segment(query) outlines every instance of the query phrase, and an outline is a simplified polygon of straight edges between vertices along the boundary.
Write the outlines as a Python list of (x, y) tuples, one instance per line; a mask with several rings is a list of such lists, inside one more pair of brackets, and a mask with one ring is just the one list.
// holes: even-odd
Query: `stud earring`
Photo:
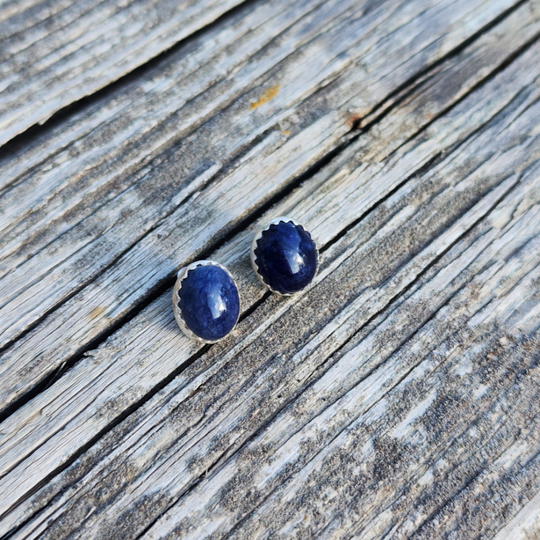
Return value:
[(228, 270), (216, 262), (204, 260), (193, 263), (179, 271), (176, 283), (173, 290), (173, 311), (177, 322), (180, 328), (186, 336), (204, 343), (214, 343), (226, 337), (233, 329), (237, 323), (240, 311), (240, 300), (237, 285)]
[(273, 292), (281, 295), (288, 296), (296, 293), (307, 287), (315, 277), (318, 266), (318, 250), (309, 232), (301, 225), (290, 218), (280, 217), (269, 221), (256, 235), (252, 243), (251, 254), (251, 262), (254, 270), (260, 281)]

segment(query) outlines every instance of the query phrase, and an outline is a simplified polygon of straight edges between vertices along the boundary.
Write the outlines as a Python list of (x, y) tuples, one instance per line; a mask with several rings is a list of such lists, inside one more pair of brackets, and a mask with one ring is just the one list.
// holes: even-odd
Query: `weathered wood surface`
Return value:
[(196, 1), (150, 0), (125, 1), (121, 0), (75, 2), (71, 0), (5, 0), (0, 7), (0, 146), (38, 122), (42, 123), (63, 108), (101, 89), (181, 41), (239, 4), (240, 0), (200, 0)]
[[(273, 55), (267, 46), (261, 51), (262, 61), (258, 61), (251, 42), (242, 51), (249, 59), (244, 70), (235, 68), (230, 80), (216, 85), (214, 65), (211, 70), (213, 84), (209, 91), (169, 118), (150, 134), (142, 112), (147, 106), (136, 101), (126, 117), (117, 113), (112, 122), (91, 131), (90, 140), (66, 141), (66, 129), (56, 128), (29, 151), (10, 158), (0, 170), (5, 179), (16, 173), (19, 181), (5, 194), (6, 220), (0, 249), (4, 259), (0, 281), (0, 344), (10, 344), (54, 311), (47, 324), (17, 341), (1, 367), (0, 396), (7, 405), (111, 327), (164, 282), (170, 282), (175, 270), (202, 254), (337, 145), (351, 129), (351, 119), (361, 110), (376, 107), (380, 95), (389, 94), (410, 78), (412, 69), (426, 69), (426, 63), (440, 58), (508, 7), (509, 2), (473, 4), (468, 0), (462, 14), (454, 5), (437, 3), (430, 11), (424, 2), (402, 4), (403, 15), (384, 4), (357, 19), (351, 19), (350, 5), (337, 3), (341, 10), (326, 2), (316, 12), (304, 5), (304, 18), (288, 30), (295, 42), (274, 40), (275, 26), (264, 41), (278, 48)], [(146, 79), (136, 87), (168, 109), (182, 106), (163, 90), (164, 83), (161, 71), (151, 79), (159, 88), (156, 97)], [(205, 103), (215, 116), (189, 135), (190, 123), (183, 133), (179, 115), (196, 116), (197, 126), (208, 114)], [(413, 40), (408, 63), (399, 56), (387, 54), (405, 40)], [(240, 97), (218, 114), (216, 109), (222, 102), (231, 83)], [(279, 85), (279, 93), (267, 104), (252, 109), (266, 89)], [(533, 25), (523, 22), (525, 40), (538, 31), (537, 10), (533, 10)], [(374, 74), (367, 78), (366, 68), (350, 69), (355, 50)], [(244, 71), (256, 76), (253, 92), (246, 92)], [(286, 28), (290, 27), (292, 14), (274, 6)], [(96, 120), (83, 117), (77, 125), (74, 135)], [(504, 43), (498, 59), (502, 63), (511, 53)], [(100, 101), (91, 113), (102, 115), (108, 110)], [(174, 72), (169, 83), (175, 93), (180, 89)], [(366, 56), (366, 52), (378, 39), (385, 43)], [(296, 2), (291, 9), (296, 13), (304, 4)], [(429, 22), (430, 32), (426, 32), (421, 16)], [(521, 32), (517, 34), (517, 48), (523, 44)], [(188, 74), (188, 85), (194, 86), (193, 74)], [(141, 133), (134, 132), (140, 123), (145, 126)], [(329, 13), (339, 20), (329, 24)], [(207, 49), (205, 35), (199, 41)], [(231, 31), (224, 21), (224, 33)], [(119, 99), (110, 99), (113, 108)], [(377, 28), (384, 34), (373, 36)]]
[[(0, 318), (2, 422), (0, 426), (0, 533), (11, 538), (480, 538), (529, 538), (540, 533), (537, 513), (540, 484), (539, 378), (540, 332), (540, 7), (539, 1), (356, 1), (256, 2), (241, 6), (128, 80), (16, 141), (2, 155)], [(203, 255), (228, 265), (239, 285), (244, 313), (235, 334), (216, 346), (199, 346), (180, 335), (169, 306), (174, 270)], [(321, 246), (321, 270), (310, 291), (282, 300), (265, 293), (250, 269), (248, 251), (255, 228), (276, 214), (289, 214), (305, 223)]]

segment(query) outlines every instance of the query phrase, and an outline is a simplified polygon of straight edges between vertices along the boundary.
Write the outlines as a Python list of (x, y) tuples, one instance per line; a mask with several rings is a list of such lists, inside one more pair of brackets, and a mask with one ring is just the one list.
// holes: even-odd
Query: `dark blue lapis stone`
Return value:
[(268, 229), (263, 232), (261, 237), (258, 241), (254, 253), (254, 262), (262, 279), (272, 290), (281, 294), (293, 294), (305, 288), (312, 281), (316, 274), (318, 259), (316, 246), (310, 235), (303, 227), (292, 222), (279, 221), (279, 223), (270, 225)]
[(240, 309), (240, 302), (238, 290), (234, 282), (228, 273), (218, 266), (212, 265), (206, 265), (197, 267), (189, 271), (183, 280), (179, 292), (179, 307), (186, 326), (199, 337), (207, 341), (216, 341), (221, 339), (231, 332), (237, 321)]

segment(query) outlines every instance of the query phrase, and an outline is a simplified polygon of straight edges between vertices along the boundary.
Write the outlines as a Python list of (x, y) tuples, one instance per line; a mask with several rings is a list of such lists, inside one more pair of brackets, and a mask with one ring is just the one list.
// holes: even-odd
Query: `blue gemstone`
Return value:
[(238, 319), (240, 308), (239, 294), (236, 285), (228, 273), (218, 266), (214, 265), (206, 265), (190, 270), (182, 281), (179, 293), (179, 300), (178, 305), (185, 323), (190, 330), (199, 337), (207, 341), (216, 341), (226, 336), (234, 327)]
[(273, 290), (282, 294), (293, 294), (305, 288), (312, 281), (316, 274), (318, 259), (316, 246), (309, 233), (303, 227), (292, 222), (280, 221), (279, 223), (270, 225), (268, 229), (263, 232), (261, 237), (257, 242), (254, 254), (254, 261), (260, 275), (265, 283)]

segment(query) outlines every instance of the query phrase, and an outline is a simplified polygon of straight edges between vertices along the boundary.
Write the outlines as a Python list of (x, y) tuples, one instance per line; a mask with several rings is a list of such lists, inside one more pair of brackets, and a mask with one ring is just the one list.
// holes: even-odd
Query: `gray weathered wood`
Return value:
[(69, 0), (53, 1), (33, 0), (29, 2), (12, 0), (2, 3), (0, 21), (0, 146), (36, 123), (42, 123), (61, 109), (103, 88), (210, 23), (241, 2), (237, 0), (161, 1), (148, 0), (129, 2), (123, 0), (74, 2)]
[(539, 536), (540, 526), (539, 520), (540, 516), (540, 492), (528, 502), (517, 514), (510, 523), (497, 533), (493, 540), (503, 540), (510, 538), (517, 540), (533, 540)]
[[(370, 127), (294, 190), (283, 194), (268, 211), (209, 254), (229, 267), (239, 282), (245, 317), (229, 339), (210, 348), (194, 344), (180, 334), (172, 317), (169, 288), (127, 323), (0, 424), (0, 532), (15, 538), (257, 538), (261, 537), (376, 538), (517, 538), (538, 533), (534, 516), (540, 487), (538, 405), (540, 342), (540, 82), (539, 3), (526, 2), (463, 48), (396, 93), (412, 66), (405, 61), (437, 36), (426, 31), (425, 11), (408, 2), (404, 11), (423, 27), (414, 46), (405, 46), (390, 60), (387, 53), (410, 33), (410, 26), (370, 43), (368, 69), (359, 77), (346, 60), (337, 67), (335, 81), (295, 107), (271, 110), (264, 138), (234, 162), (235, 150), (219, 166), (223, 173), (207, 185), (208, 175), (188, 180), (177, 207), (140, 239), (130, 231), (139, 217), (107, 222), (111, 237), (126, 235), (134, 247), (98, 276), (65, 273), (74, 298), (53, 300), (55, 311), (26, 336), (17, 328), (9, 339), (17, 340), (3, 355), (3, 398), (7, 404), (117, 321), (149, 290), (181, 262), (193, 259), (240, 220), (340, 142), (350, 141), (347, 122), (361, 117)], [(307, 224), (321, 247), (321, 270), (310, 290), (296, 297), (281, 299), (266, 294), (249, 269), (248, 248), (255, 229), (271, 216), (286, 213)], [(501, 12), (501, 3), (466, 3), (452, 17), (471, 26), (454, 34), (440, 21), (448, 52), (490, 16)], [(43, 207), (42, 221), (75, 219), (83, 189), (63, 199), (73, 214)], [(350, 106), (354, 83), (374, 93), (363, 108)], [(56, 253), (73, 250), (54, 226), (47, 241)], [(314, 50), (331, 50), (325, 29), (321, 39), (308, 21)], [(48, 141), (38, 141), (25, 151), (43, 160)], [(417, 72), (445, 54), (436, 52), (413, 64)], [(33, 222), (22, 204), (15, 212), (21, 224)], [(22, 167), (24, 151), (3, 163), (8, 167)], [(10, 188), (31, 191), (30, 175)], [(55, 186), (37, 175), (45, 196)], [(322, 113), (311, 120), (308, 113), (319, 100)], [(102, 183), (94, 200), (114, 187)], [(301, 61), (285, 65), (290, 73), (301, 68)], [(450, 12), (438, 3), (435, 19)], [(92, 116), (78, 113), (81, 128)], [(255, 97), (243, 98), (243, 105), (257, 103)], [(288, 113), (299, 117), (281, 126)], [(18, 278), (6, 271), (5, 284)], [(284, 80), (278, 69), (272, 81)], [(160, 171), (176, 170), (169, 162)], [(53, 279), (41, 286), (48, 293)], [(6, 207), (16, 209), (15, 196)]]
[[(442, 56), (509, 5), (503, 1), (473, 4), (467, 0), (467, 10), (457, 11), (455, 3), (437, 3), (429, 10), (424, 2), (396, 5), (393, 11), (385, 4), (352, 21), (346, 2), (329, 29), (328, 12), (339, 13), (330, 2), (289, 28), (294, 42), (274, 40), (275, 55), (266, 50), (261, 63), (250, 46), (245, 71), (260, 75), (279, 60), (279, 68), (262, 86), (269, 89), (281, 84), (279, 93), (265, 106), (250, 108), (261, 95), (260, 80), (213, 121), (204, 125), (164, 152), (165, 139), (179, 136), (178, 117), (155, 129), (157, 155), (149, 165), (153, 142), (146, 132), (135, 145), (131, 126), (120, 136), (130, 144), (129, 156), (103, 156), (104, 140), (99, 136), (99, 164), (95, 169), (85, 162), (97, 142), (82, 145), (83, 157), (57, 156), (56, 146), (52, 161), (31, 170), (26, 181), (11, 190), (11, 202), (26, 193), (43, 193), (41, 204), (32, 197), (18, 224), (5, 233), (3, 276), (0, 280), (2, 343), (9, 343), (54, 309), (47, 322), (18, 342), (1, 360), (0, 396), (7, 405), (113, 325), (176, 269), (199, 254), (335, 146), (350, 129), (350, 111), (369, 110), (416, 71)], [(214, 85), (209, 96), (200, 97), (211, 102), (214, 115), (217, 99), (226, 95), (221, 85)], [(416, 39), (403, 45), (403, 56), (414, 55), (405, 63), (399, 55), (388, 56), (388, 51), (416, 35)], [(373, 73), (368, 77), (363, 69), (348, 69), (355, 57), (369, 64)], [(525, 37), (538, 25), (538, 12), (528, 5), (527, 13), (534, 16), (532, 25), (523, 24)], [(249, 144), (254, 145), (231, 167), (225, 158), (232, 159)], [(191, 101), (186, 114), (202, 115), (204, 109)], [(32, 162), (21, 155), (8, 163), (9, 168)], [(236, 85), (247, 84), (242, 70), (234, 71)], [(51, 174), (63, 183), (57, 198)], [(136, 158), (142, 169), (125, 168)], [(284, 12), (283, 24), (291, 24), (290, 13)], [(501, 49), (501, 62), (508, 56), (508, 46)], [(75, 167), (86, 176), (66, 174)], [(165, 104), (170, 107), (170, 96), (159, 94)], [(427, 33), (421, 17), (431, 21)], [(113, 148), (123, 151), (116, 137)], [(301, 11), (302, 3), (294, 3), (294, 9)], [(305, 57), (319, 59), (306, 64)], [(99, 103), (99, 115), (106, 109)], [(2, 381), (9, 381), (9, 387), (2, 387)], [(209, 157), (208, 140), (213, 142)], [(24, 368), (18, 358), (25, 356)], [(380, 40), (384, 46), (372, 48)], [(80, 123), (93, 123), (85, 117)], [(136, 106), (130, 114), (139, 114)], [(256, 137), (266, 134), (260, 143)], [(326, 44), (336, 44), (338, 51)]]

